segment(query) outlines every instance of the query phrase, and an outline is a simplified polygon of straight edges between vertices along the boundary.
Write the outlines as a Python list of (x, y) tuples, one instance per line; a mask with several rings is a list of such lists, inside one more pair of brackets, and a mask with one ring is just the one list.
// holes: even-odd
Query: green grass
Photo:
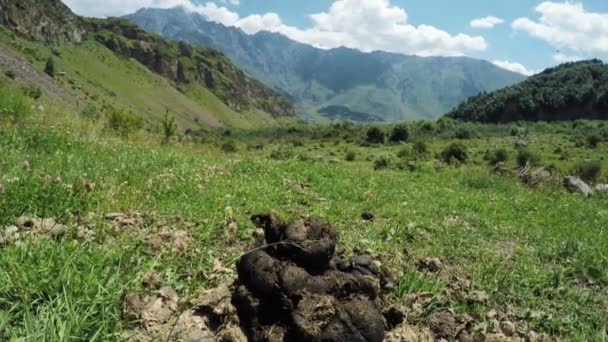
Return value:
[[(474, 315), (485, 310), (510, 306), (534, 329), (570, 340), (605, 340), (608, 294), (608, 240), (604, 237), (608, 214), (608, 196), (599, 194), (587, 200), (552, 183), (530, 190), (515, 177), (492, 175), (484, 158), (489, 147), (503, 148), (515, 156), (514, 136), (495, 134), (461, 142), (468, 150), (469, 162), (435, 169), (434, 163), (452, 139), (424, 138), (430, 152), (416, 159), (417, 171), (401, 170), (391, 163), (388, 169), (373, 171), (373, 162), (379, 155), (396, 159), (401, 145), (360, 146), (365, 130), (354, 128), (351, 138), (324, 133), (327, 137), (311, 138), (301, 132), (272, 134), (236, 131), (230, 138), (211, 133), (205, 143), (189, 142), (162, 145), (160, 136), (140, 134), (123, 139), (66, 115), (66, 119), (55, 120), (52, 127), (42, 117), (32, 116), (17, 126), (0, 125), (0, 181), (5, 190), (0, 195), (0, 226), (9, 225), (23, 214), (54, 219), (71, 227), (85, 224), (95, 233), (92, 239), (82, 240), (75, 231), (58, 240), (34, 238), (0, 248), (0, 339), (67, 340), (76, 337), (88, 340), (120, 340), (128, 326), (120, 317), (121, 297), (128, 291), (144, 291), (140, 281), (145, 273), (152, 270), (160, 274), (163, 285), (174, 287), (184, 298), (202, 288), (215, 285), (220, 279), (213, 276), (212, 262), (215, 258), (232, 267), (254, 227), (247, 218), (253, 213), (273, 210), (286, 219), (307, 215), (318, 216), (338, 226), (344, 251), (372, 249), (380, 255), (384, 266), (397, 275), (396, 298), (412, 293), (429, 292), (441, 294), (452, 274), (470, 278), (473, 289), (488, 292), (491, 302), (475, 309), (457, 301), (441, 304)], [(531, 125), (528, 139), (544, 165), (553, 164), (559, 172), (568, 172), (577, 161), (590, 158), (599, 160), (606, 149), (603, 143), (597, 148), (576, 147), (567, 133), (556, 133), (557, 127), (538, 129)], [(158, 226), (187, 231), (191, 241), (185, 253), (172, 251), (169, 244), (158, 250), (149, 241), (159, 234)], [(139, 209), (144, 215), (144, 225), (135, 229), (114, 230), (104, 218), (107, 212), (126, 212)], [(438, 276), (411, 271), (416, 258), (438, 257), (446, 267)], [(237, 244), (225, 238), (224, 225), (227, 206), (232, 208), (238, 227)], [(360, 215), (364, 210), (376, 214), (375, 222), (361, 222)], [(571, 156), (562, 161), (554, 150), (560, 144)], [(227, 140), (233, 143), (237, 152), (226, 153), (220, 148)], [(351, 162), (343, 161), (346, 151), (355, 151), (357, 158)], [(309, 184), (308, 189), (290, 185), (285, 180)], [(604, 170), (597, 181), (606, 181), (606, 161), (601, 161)], [(507, 167), (516, 168), (516, 159), (507, 160)], [(88, 192), (83, 184), (94, 183), (94, 191)], [(264, 149), (247, 148), (255, 144), (264, 144)], [(271, 157), (274, 151), (281, 151), (280, 157)], [(21, 168), (27, 159), (30, 169)]]

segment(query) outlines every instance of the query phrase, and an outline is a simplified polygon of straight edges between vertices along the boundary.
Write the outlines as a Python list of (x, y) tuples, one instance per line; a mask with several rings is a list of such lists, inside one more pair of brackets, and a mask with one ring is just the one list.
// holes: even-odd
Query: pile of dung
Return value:
[(386, 278), (368, 255), (359, 255), (343, 260), (335, 256), (338, 236), (334, 228), (328, 224), (315, 219), (295, 221), (287, 224), (270, 214), (254, 215), (252, 219), (258, 227), (263, 229), (266, 245), (251, 251), (241, 257), (237, 264), (238, 278), (235, 284), (232, 301), (237, 310), (241, 324), (250, 341), (383, 341), (385, 334), (385, 325), (379, 295)]

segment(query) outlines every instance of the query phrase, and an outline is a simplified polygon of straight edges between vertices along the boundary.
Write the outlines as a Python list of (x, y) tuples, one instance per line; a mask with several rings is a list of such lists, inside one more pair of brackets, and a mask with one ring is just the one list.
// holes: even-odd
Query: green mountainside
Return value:
[[(249, 35), (239, 29), (208, 21), (200, 15), (189, 13), (180, 8), (166, 10), (158, 9), (143, 9), (126, 17), (146, 30), (160, 34), (169, 39), (183, 40), (198, 45), (208, 46), (220, 50), (251, 75), (287, 94), (294, 100), (301, 116), (313, 120), (332, 120), (336, 118), (336, 109), (340, 108), (340, 117), (357, 121), (384, 121), (388, 122), (415, 119), (433, 119), (452, 109), (463, 100), (480, 92), (494, 90), (522, 81), (525, 76), (502, 69), (488, 62), (469, 58), (418, 57), (382, 52), (365, 53), (347, 48), (324, 50), (296, 42), (280, 34), (265, 32)], [(343, 115), (350, 112), (354, 115)]]
[[(155, 121), (163, 117), (167, 110), (177, 118), (179, 124), (184, 128), (197, 128), (201, 126), (258, 127), (270, 124), (281, 118), (289, 118), (295, 114), (295, 109), (286, 98), (258, 81), (247, 76), (222, 54), (210, 48), (194, 47), (184, 43), (170, 42), (156, 35), (148, 33), (125, 20), (115, 18), (105, 19), (93, 19), (78, 17), (59, 1), (28, 0), (24, 1), (0, 0), (0, 25), (0, 40), (5, 47), (3, 54), (15, 53), (24, 58), (22, 63), (32, 63), (38, 70), (42, 70), (49, 57), (53, 59), (57, 73), (54, 80), (79, 99), (76, 105), (83, 106), (88, 103), (100, 104), (100, 111), (116, 108), (133, 112)], [(10, 63), (4, 63), (4, 69), (11, 68)]]
[(467, 100), (446, 116), (453, 118), (468, 121), (490, 122), (533, 121), (548, 121), (586, 119), (608, 119), (608, 66), (598, 59), (578, 62), (566, 63), (554, 68), (550, 68), (539, 74), (531, 77), (525, 81), (516, 85), (490, 93), (478, 95)]

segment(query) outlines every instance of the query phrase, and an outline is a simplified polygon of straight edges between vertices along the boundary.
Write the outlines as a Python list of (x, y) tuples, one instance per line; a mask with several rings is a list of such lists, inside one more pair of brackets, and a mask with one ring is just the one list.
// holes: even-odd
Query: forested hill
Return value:
[(567, 63), (546, 70), (516, 85), (489, 93), (483, 93), (477, 96), (470, 98), (445, 116), (466, 121), (495, 122), (528, 121), (548, 121), (586, 119), (608, 119), (608, 65), (599, 60), (584, 61)]

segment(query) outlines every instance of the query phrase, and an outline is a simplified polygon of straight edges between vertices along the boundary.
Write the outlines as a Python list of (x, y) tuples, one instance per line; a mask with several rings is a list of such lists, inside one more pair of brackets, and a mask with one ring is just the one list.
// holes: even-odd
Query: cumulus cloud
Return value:
[(523, 31), (560, 49), (565, 48), (581, 53), (592, 54), (601, 54), (608, 55), (608, 13), (596, 13), (587, 11), (581, 3), (575, 3), (567, 2), (561, 3), (549, 1), (544, 1), (535, 8), (535, 11), (539, 13), (540, 17), (536, 20), (532, 20), (528, 18), (518, 18), (512, 23), (512, 27), (516, 30)]
[(497, 66), (504, 69), (518, 73), (528, 76), (532, 75), (537, 73), (537, 71), (530, 70), (520, 63), (503, 60), (495, 60), (491, 62)]
[(471, 51), (483, 51), (487, 49), (487, 43), (482, 36), (471, 36), (463, 33), (453, 34), (429, 25), (409, 25), (407, 12), (402, 8), (390, 4), (389, 0), (335, 0), (327, 11), (310, 15), (312, 26), (303, 29), (285, 24), (277, 13), (256, 14), (243, 17), (223, 6), (210, 2), (200, 5), (195, 4), (188, 0), (66, 0), (67, 4), (77, 13), (92, 16), (100, 16), (121, 15), (133, 12), (142, 7), (168, 8), (181, 6), (189, 11), (199, 13), (208, 19), (229, 26), (236, 26), (251, 34), (264, 30), (281, 33), (294, 40), (321, 48), (333, 48), (343, 46), (368, 51), (380, 50), (407, 54), (455, 56)]
[(63, 0), (74, 12), (80, 15), (95, 17), (101, 17), (120, 16), (132, 13), (142, 8), (161, 8), (165, 9), (177, 7), (182, 7), (189, 11), (199, 13), (215, 20), (225, 23), (233, 23), (239, 20), (239, 15), (222, 6), (218, 6), (215, 2), (208, 2), (203, 5), (195, 4), (189, 0), (94, 0)]
[(559, 62), (557, 63), (574, 62), (579, 61), (583, 59), (582, 57), (578, 56), (572, 56), (564, 54), (560, 52), (558, 52), (552, 56), (554, 61)]
[(480, 28), (487, 29), (495, 27), (497, 25), (504, 23), (504, 20), (500, 18), (493, 16), (486, 16), (488, 17), (479, 18), (475, 19), (470, 22), (470, 26), (473, 28)]

